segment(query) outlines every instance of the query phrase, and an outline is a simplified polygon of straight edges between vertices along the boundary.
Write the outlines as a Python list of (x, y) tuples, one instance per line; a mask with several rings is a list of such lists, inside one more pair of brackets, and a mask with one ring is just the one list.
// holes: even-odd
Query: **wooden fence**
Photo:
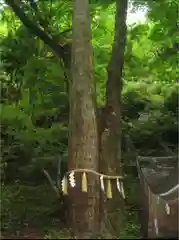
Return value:
[(179, 180), (178, 182), (179, 170), (178, 157), (144, 157), (138, 156), (136, 161), (137, 165), (138, 175), (140, 180), (141, 186), (141, 194), (140, 198), (141, 208), (141, 226), (142, 234), (144, 238), (174, 238), (178, 239), (178, 214), (179, 192)]

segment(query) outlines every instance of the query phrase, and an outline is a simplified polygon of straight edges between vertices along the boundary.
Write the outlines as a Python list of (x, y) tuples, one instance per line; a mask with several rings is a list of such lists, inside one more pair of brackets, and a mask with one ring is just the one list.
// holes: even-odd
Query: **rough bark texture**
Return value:
[[(114, 41), (113, 45), (111, 58), (108, 67), (108, 77), (106, 89), (106, 108), (110, 110), (106, 118), (106, 127), (105, 131), (101, 134), (101, 140), (102, 156), (100, 160), (100, 171), (110, 174), (122, 173), (121, 168), (121, 118), (121, 101), (122, 79), (122, 73), (124, 61), (124, 57), (126, 40), (126, 28), (127, 4), (128, 0), (117, 0), (116, 3), (115, 31)], [(121, 211), (117, 212), (117, 206), (121, 209), (120, 203), (122, 203), (119, 198), (117, 193), (114, 187), (114, 192), (115, 196), (111, 202), (107, 203), (102, 196), (102, 210), (101, 208), (103, 218), (104, 220), (104, 211), (106, 214), (109, 222), (111, 216), (115, 213), (120, 217), (121, 221), (117, 221), (116, 215), (114, 216), (116, 228), (114, 224), (112, 228), (113, 230), (112, 235), (116, 233), (115, 229), (119, 230), (119, 226), (122, 220), (121, 215)]]
[[(90, 40), (91, 40), (90, 28), (89, 5), (88, 0), (73, 0), (73, 21), (72, 48), (72, 80), (70, 88), (70, 121), (69, 128), (70, 126), (69, 145), (69, 164), (68, 166), (69, 170), (76, 168), (85, 168), (97, 170), (99, 165), (98, 158), (98, 140), (94, 98), (93, 100), (94, 93), (94, 89), (92, 65), (92, 52)], [(98, 212), (98, 191), (96, 188), (97, 185), (95, 176), (90, 174), (87, 175), (88, 185), (88, 193), (82, 193), (80, 187), (81, 176), (77, 175), (77, 188), (71, 189), (69, 198), (70, 204), (70, 217), (72, 221), (72, 226), (74, 234), (79, 238), (90, 238), (90, 235), (93, 234), (97, 226), (96, 219)]]

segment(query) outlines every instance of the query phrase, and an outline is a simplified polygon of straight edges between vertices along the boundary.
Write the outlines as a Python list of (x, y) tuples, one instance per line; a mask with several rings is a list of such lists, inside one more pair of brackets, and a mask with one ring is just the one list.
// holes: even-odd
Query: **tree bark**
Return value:
[[(127, 10), (127, 6), (128, 0), (116, 0), (115, 32), (113, 45), (111, 58), (109, 62), (107, 70), (108, 72), (108, 77), (106, 87), (106, 104), (105, 108), (108, 109), (108, 113), (106, 117), (106, 128), (100, 137), (101, 141), (101, 146), (102, 156), (100, 160), (100, 171), (104, 172), (108, 174), (122, 174), (121, 163), (121, 102), (122, 80), (122, 76), (124, 61), (124, 57), (126, 41), (126, 33), (127, 29), (126, 24)], [(115, 219), (111, 218), (111, 224), (113, 224), (113, 233), (109, 230), (110, 234), (114, 234), (119, 228), (120, 223), (122, 223), (121, 215), (122, 213), (120, 208), (118, 212), (117, 206), (123, 203), (115, 190), (117, 187), (113, 187), (114, 196), (113, 200), (108, 203), (102, 196), (101, 209), (101, 216), (104, 221), (105, 219), (104, 212), (107, 216), (109, 222), (111, 214), (111, 217), (114, 213), (114, 218)], [(117, 221), (118, 218), (121, 221)], [(116, 225), (115, 228), (114, 221)], [(122, 208), (122, 206), (119, 207)]]
[[(77, 168), (85, 168), (97, 170), (99, 165), (98, 158), (98, 140), (96, 118), (95, 112), (94, 91), (92, 60), (91, 35), (90, 23), (89, 6), (88, 0), (73, 0), (73, 16), (72, 21), (73, 25), (72, 38), (72, 81), (70, 87), (70, 102), (69, 141), (69, 154), (68, 169), (71, 170)], [(87, 175), (88, 185), (88, 193), (83, 193), (80, 188), (81, 175), (80, 177), (78, 173), (76, 177), (77, 185), (74, 189), (70, 189), (70, 194), (69, 198), (70, 204), (70, 211), (71, 225), (76, 238), (90, 238), (97, 226), (96, 221), (98, 214), (98, 203), (99, 195), (98, 193), (95, 176), (90, 174)]]

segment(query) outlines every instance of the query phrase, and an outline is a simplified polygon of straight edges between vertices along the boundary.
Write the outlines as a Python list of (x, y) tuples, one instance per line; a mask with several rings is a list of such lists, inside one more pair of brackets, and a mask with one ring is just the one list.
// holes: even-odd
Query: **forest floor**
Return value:
[[(64, 208), (61, 202), (57, 199), (55, 194), (49, 185), (29, 186), (25, 185), (13, 184), (14, 185), (2, 186), (1, 191), (1, 239), (65, 239), (70, 239), (69, 231), (65, 227), (64, 212)], [(129, 239), (137, 239), (139, 235), (139, 226), (137, 212), (133, 203), (137, 200), (134, 199), (135, 196), (136, 198), (135, 187), (130, 187), (129, 189), (135, 192), (130, 192), (129, 203), (126, 219), (126, 226), (124, 230), (121, 234), (120, 238)], [(135, 185), (135, 184), (132, 180), (132, 184)]]
[(61, 201), (57, 199), (55, 194), (49, 185), (45, 185), (33, 186), (14, 184), (15, 185), (2, 186), (1, 191), (1, 239), (52, 239), (57, 238), (58, 233), (60, 232), (60, 238), (64, 238), (68, 231), (64, 230), (64, 214)]

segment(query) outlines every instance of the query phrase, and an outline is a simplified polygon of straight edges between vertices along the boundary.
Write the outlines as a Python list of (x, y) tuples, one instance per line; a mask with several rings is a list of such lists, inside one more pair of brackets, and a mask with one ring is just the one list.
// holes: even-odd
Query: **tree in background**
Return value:
[[(126, 24), (128, 1), (126, 0), (116, 1), (115, 27), (114, 28), (114, 41), (112, 47), (112, 52), (110, 60), (107, 68), (108, 76), (106, 86), (106, 100), (104, 110), (106, 114), (104, 119), (102, 115), (101, 123), (105, 120), (105, 127), (101, 133), (100, 137), (102, 151), (101, 152), (100, 167), (100, 171), (109, 174), (113, 174), (122, 173), (121, 168), (121, 131), (122, 133), (121, 124), (121, 96), (123, 81), (123, 70), (126, 41), (127, 28)], [(118, 213), (114, 210), (118, 208), (120, 209), (119, 205), (122, 205), (116, 192), (114, 200), (106, 204), (102, 203), (103, 207), (102, 213), (103, 219), (105, 219), (104, 214), (107, 214), (107, 216), (113, 223), (114, 226), (116, 222), (116, 226), (118, 229), (120, 224), (119, 217), (122, 219), (122, 214), (121, 209)], [(117, 204), (113, 202), (116, 200)], [(107, 224), (105, 227), (107, 231)], [(112, 218), (108, 217), (112, 215)], [(101, 126), (98, 127), (101, 129)]]

